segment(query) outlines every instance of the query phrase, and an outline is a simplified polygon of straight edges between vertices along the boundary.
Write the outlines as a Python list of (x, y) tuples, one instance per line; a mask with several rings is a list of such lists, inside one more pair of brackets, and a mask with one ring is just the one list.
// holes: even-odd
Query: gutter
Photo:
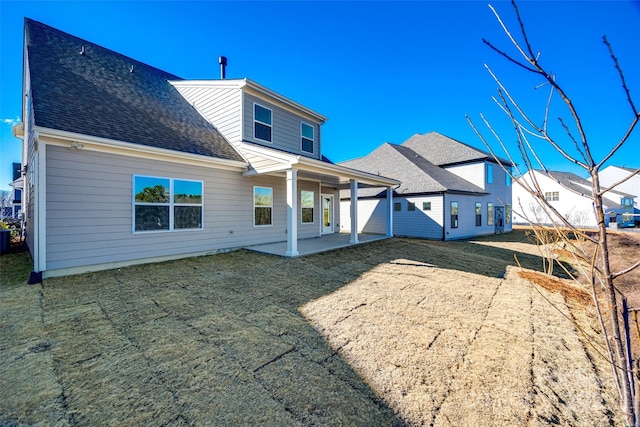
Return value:
[[(33, 126), (33, 131), (38, 132), (41, 138), (46, 137), (67, 141), (69, 141), (69, 146), (74, 146), (78, 148), (86, 148), (78, 146), (80, 141), (87, 143), (92, 147), (86, 147), (99, 151), (107, 152), (122, 151), (120, 154), (136, 155), (139, 157), (149, 157), (149, 155), (156, 155), (165, 158), (170, 161), (187, 161), (197, 163), (203, 166), (216, 166), (231, 169), (247, 169), (248, 163), (244, 161), (233, 160), (188, 153), (167, 149), (158, 148), (144, 145), (88, 135), (37, 126)], [(57, 142), (49, 141), (50, 145), (67, 145)]]
[(446, 241), (446, 193), (444, 192), (440, 194), (442, 194), (443, 202), (443, 218), (442, 237), (442, 241)]
[(301, 156), (296, 156), (295, 160), (290, 164), (300, 164), (314, 169), (319, 172), (329, 171), (342, 176), (345, 178), (350, 179), (362, 180), (362, 182), (371, 184), (372, 185), (393, 186), (397, 186), (401, 185), (401, 182), (395, 179), (389, 178), (350, 168), (343, 166), (332, 164)]

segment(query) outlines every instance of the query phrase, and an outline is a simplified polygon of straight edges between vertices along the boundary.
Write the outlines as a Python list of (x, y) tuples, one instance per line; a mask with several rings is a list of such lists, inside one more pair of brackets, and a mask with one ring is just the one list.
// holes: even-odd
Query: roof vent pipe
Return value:
[(225, 79), (226, 77), (226, 72), (227, 58), (224, 56), (220, 56), (219, 59), (220, 69), (221, 79)]

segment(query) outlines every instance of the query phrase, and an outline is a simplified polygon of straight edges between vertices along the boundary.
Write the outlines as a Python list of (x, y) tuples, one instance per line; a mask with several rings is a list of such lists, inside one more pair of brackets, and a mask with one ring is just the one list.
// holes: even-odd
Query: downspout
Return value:
[(442, 237), (442, 241), (446, 241), (446, 193), (442, 191), (443, 207), (443, 218)]

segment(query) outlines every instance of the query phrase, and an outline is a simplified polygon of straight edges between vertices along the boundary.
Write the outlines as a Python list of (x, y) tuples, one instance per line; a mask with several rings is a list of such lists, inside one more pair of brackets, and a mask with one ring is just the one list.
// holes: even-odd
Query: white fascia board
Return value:
[(295, 165), (300, 170), (310, 171), (332, 175), (334, 175), (346, 180), (354, 179), (366, 184), (378, 186), (397, 186), (401, 184), (401, 182), (397, 180), (353, 169), (343, 166), (332, 164), (309, 158), (301, 156), (297, 156), (297, 161)]
[(190, 88), (225, 88), (240, 89), (246, 85), (245, 79), (226, 79), (222, 80), (173, 80), (167, 81), (175, 87)]
[[(345, 180), (354, 179), (367, 184), (379, 186), (395, 186), (400, 185), (400, 181), (393, 179), (346, 167), (329, 163), (303, 156), (282, 152), (265, 147), (254, 145), (244, 144), (242, 149), (262, 157), (275, 161), (280, 162), (281, 166), (271, 166), (268, 172), (284, 171), (291, 168), (295, 168), (301, 171), (313, 172), (327, 175), (336, 176)], [(265, 172), (248, 171), (245, 175), (253, 175)]]
[(73, 143), (82, 143), (83, 147), (77, 148), (89, 150), (156, 160), (176, 162), (195, 166), (212, 167), (231, 170), (247, 170), (248, 162), (217, 158), (142, 145), (104, 138), (34, 126), (34, 131), (39, 132), (39, 141), (50, 145), (69, 146)]
[(24, 137), (24, 122), (20, 122), (12, 127), (12, 132), (15, 138), (23, 139)]
[(313, 117), (321, 124), (327, 121), (328, 118), (298, 103), (275, 92), (249, 79), (245, 79), (247, 87), (253, 89), (253, 90), (294, 108), (300, 110)]
[(271, 160), (289, 163), (296, 162), (298, 155), (276, 150), (270, 148), (248, 143), (242, 143), (240, 149), (266, 158)]

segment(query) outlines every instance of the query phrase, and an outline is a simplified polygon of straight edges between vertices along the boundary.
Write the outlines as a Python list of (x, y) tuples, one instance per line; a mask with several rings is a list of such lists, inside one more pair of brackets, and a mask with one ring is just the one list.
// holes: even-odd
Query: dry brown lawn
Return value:
[(469, 242), (434, 242), (398, 238), (296, 259), (287, 259), (244, 251), (48, 280), (41, 285), (25, 285), (25, 254), (1, 256), (0, 315), (0, 425), (329, 425), (369, 426), (410, 425), (542, 425), (595, 426), (620, 424), (610, 371), (598, 354), (599, 335), (589, 305), (562, 292), (562, 280), (549, 290), (529, 283), (514, 266), (514, 252), (524, 268), (539, 269), (542, 263), (522, 231)]

